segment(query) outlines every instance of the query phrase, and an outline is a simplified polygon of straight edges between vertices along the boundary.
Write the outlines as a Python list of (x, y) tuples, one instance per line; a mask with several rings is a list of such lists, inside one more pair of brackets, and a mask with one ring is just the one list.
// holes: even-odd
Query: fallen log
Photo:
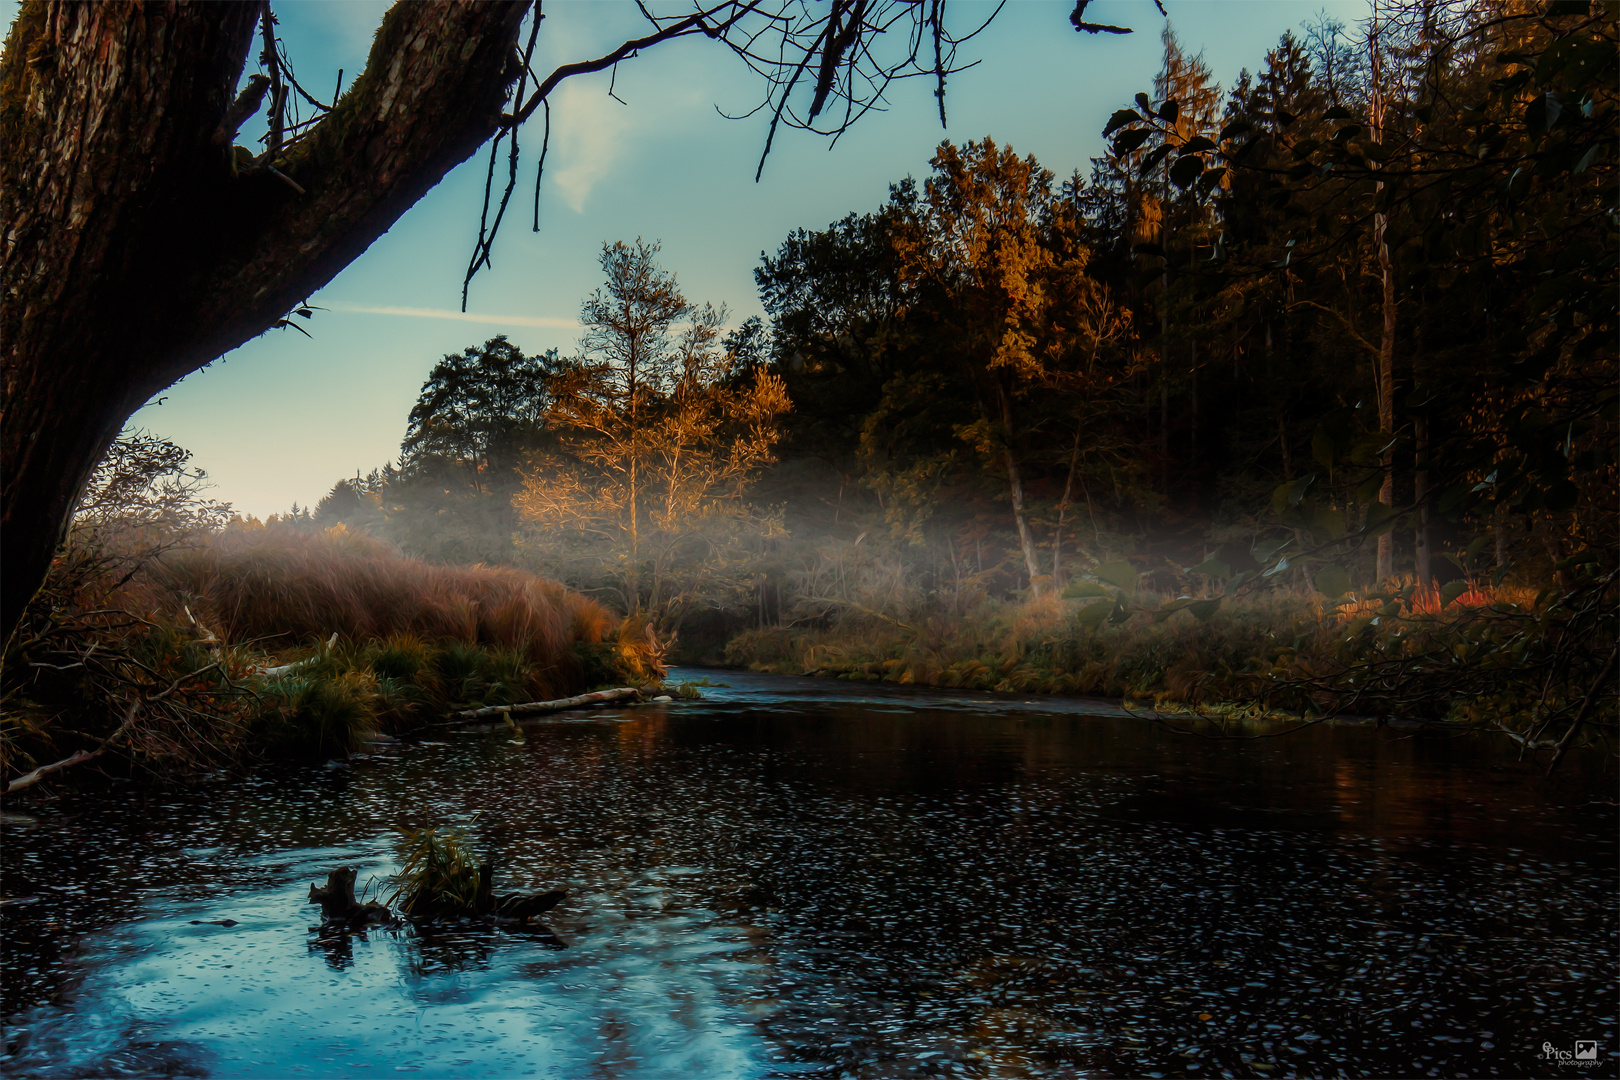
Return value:
[(455, 714), (457, 722), (500, 716), (504, 714), (530, 714), (560, 711), (585, 706), (637, 699), (641, 692), (635, 688), (623, 687), (594, 692), (563, 699), (498, 706), (491, 706), (462, 711)]

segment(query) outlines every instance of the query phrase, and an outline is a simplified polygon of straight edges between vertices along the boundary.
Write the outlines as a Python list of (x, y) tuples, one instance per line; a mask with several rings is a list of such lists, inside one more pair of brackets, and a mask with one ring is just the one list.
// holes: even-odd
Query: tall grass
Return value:
[[(223, 533), (206, 546), (175, 553), (157, 563), (149, 577), (158, 599), (191, 596), (197, 616), (231, 641), (280, 635), (287, 642), (327, 638), (333, 632), (353, 642), (404, 633), (433, 642), (461, 642), (514, 651), (540, 666), (576, 667), (575, 643), (601, 641), (612, 625), (609, 615), (595, 602), (560, 585), (514, 569), (479, 566), (441, 566), (407, 558), (382, 541), (338, 528), (314, 534), (288, 530)], [(562, 673), (565, 682), (578, 671)]]
[(560, 697), (641, 673), (637, 642), (620, 649), (614, 623), (597, 603), (520, 570), (436, 566), (403, 557), (385, 543), (338, 529), (313, 535), (289, 529), (193, 537), (187, 545), (129, 559), (69, 547), (5, 654), (0, 704), (0, 781), (78, 750), (95, 751), (103, 765), (119, 758), (143, 771), (184, 775), (268, 756), (332, 756), (358, 749), (377, 733), (414, 728), (457, 709)]

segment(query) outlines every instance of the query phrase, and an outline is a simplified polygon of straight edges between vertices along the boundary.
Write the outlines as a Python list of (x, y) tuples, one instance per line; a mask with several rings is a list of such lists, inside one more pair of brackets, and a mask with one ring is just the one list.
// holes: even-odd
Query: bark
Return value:
[(516, 68), (514, 50), (525, 3), (399, 3), (383, 18), (365, 70), (327, 118), (269, 159), (241, 168), (234, 150), (233, 95), (263, 10), (258, 2), (25, 3), (10, 33), (0, 74), (0, 137), (7, 149), (0, 171), (0, 359), (5, 397), (0, 425), (0, 555), (5, 567), (0, 633), (8, 636), (46, 573), (83, 483), (130, 415), (163, 388), (266, 330), (332, 278), (495, 131)]

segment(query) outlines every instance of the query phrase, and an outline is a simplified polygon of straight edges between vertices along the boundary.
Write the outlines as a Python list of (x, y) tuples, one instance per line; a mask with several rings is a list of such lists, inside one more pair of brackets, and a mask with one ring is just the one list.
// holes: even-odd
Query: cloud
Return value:
[(576, 319), (552, 317), (470, 312), (443, 309), (397, 306), (376, 306), (333, 302), (330, 306), (332, 310), (349, 313), (437, 319), (486, 324), (576, 330), (581, 326)]
[(548, 171), (547, 181), (555, 183), (565, 202), (577, 213), (583, 213), (590, 191), (623, 158), (632, 128), (636, 126), (638, 117), (634, 110), (610, 98), (598, 78), (566, 81), (557, 91), (553, 111), (553, 133), (554, 150), (563, 166), (553, 175)]

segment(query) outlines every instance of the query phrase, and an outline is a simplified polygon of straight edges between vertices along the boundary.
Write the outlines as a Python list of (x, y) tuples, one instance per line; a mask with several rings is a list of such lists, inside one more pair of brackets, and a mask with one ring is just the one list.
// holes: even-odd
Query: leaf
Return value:
[(1093, 572), (1093, 576), (1098, 580), (1115, 586), (1130, 594), (1134, 594), (1139, 576), (1136, 570), (1127, 560), (1114, 560), (1099, 565)]
[(1122, 156), (1134, 151), (1144, 143), (1152, 134), (1152, 128), (1134, 128), (1121, 132), (1114, 137), (1113, 150), (1116, 156)]
[(1398, 515), (1394, 508), (1387, 504), (1380, 502), (1375, 502), (1369, 506), (1365, 517), (1364, 532), (1369, 537), (1382, 535), (1393, 530), (1398, 520)]
[(1157, 114), (1159, 118), (1167, 123), (1174, 124), (1179, 116), (1179, 103), (1174, 99), (1167, 99), (1161, 105)]
[(1323, 428), (1318, 428), (1312, 437), (1311, 447), (1313, 458), (1325, 468), (1331, 470), (1334, 462), (1334, 444), (1330, 435)]
[(1215, 598), (1213, 599), (1196, 601), (1188, 606), (1188, 609), (1199, 622), (1207, 622), (1218, 612), (1223, 602), (1223, 598)]
[(1298, 506), (1316, 480), (1316, 474), (1312, 473), (1293, 482), (1289, 489), (1287, 500), (1289, 506)]
[(1294, 543), (1294, 539), (1290, 537), (1282, 540), (1257, 544), (1252, 548), (1252, 554), (1256, 561), (1262, 564), (1268, 563), (1285, 549)]
[(1080, 598), (1112, 596), (1111, 592), (1095, 582), (1087, 581), (1081, 581), (1070, 584), (1060, 594), (1062, 598)]
[(1076, 623), (1082, 627), (1093, 630), (1097, 629), (1108, 615), (1112, 612), (1115, 604), (1110, 600), (1096, 602), (1088, 605), (1079, 612), (1076, 617)]
[(1487, 533), (1475, 537), (1466, 548), (1461, 561), (1464, 566), (1472, 565), (1477, 558), (1494, 539), (1492, 535)]
[(1105, 138), (1111, 135), (1120, 128), (1140, 122), (1143, 118), (1137, 111), (1130, 109), (1120, 109), (1114, 113), (1101, 133)]
[(1224, 126), (1219, 133), (1218, 140), (1223, 142), (1239, 134), (1253, 129), (1253, 124), (1245, 118), (1238, 118)]
[(1154, 624), (1163, 623), (1175, 613), (1189, 607), (1195, 602), (1194, 598), (1188, 597), (1181, 597), (1167, 602), (1154, 612), (1153, 619)]
[(1330, 598), (1336, 598), (1344, 595), (1350, 589), (1350, 578), (1348, 573), (1341, 565), (1330, 563), (1319, 567), (1314, 571), (1313, 579), (1319, 593)]
[(1445, 584), (1440, 591), (1441, 608), (1448, 606), (1470, 589), (1470, 583), (1466, 580), (1457, 580)]
[(1231, 571), (1228, 564), (1215, 558), (1209, 558), (1196, 566), (1187, 568), (1185, 572), (1192, 574), (1196, 574), (1213, 579), (1226, 578), (1231, 576)]
[(1330, 541), (1340, 539), (1345, 534), (1346, 526), (1343, 512), (1335, 507), (1319, 505), (1312, 508), (1309, 521), (1312, 531), (1319, 537)]
[(1148, 153), (1144, 158), (1139, 168), (1139, 175), (1145, 175), (1153, 169), (1167, 157), (1172, 149), (1169, 144), (1162, 144)]
[(1131, 613), (1124, 603), (1118, 603), (1109, 619), (1110, 624), (1119, 625), (1125, 623), (1129, 618)]
[(1182, 155), (1203, 152), (1217, 149), (1217, 143), (1205, 136), (1197, 135), (1188, 140), (1180, 146), (1179, 151)]
[(1329, 120), (1353, 119), (1355, 114), (1345, 107), (1336, 105), (1330, 108), (1323, 114), (1323, 118)]
[(1150, 97), (1144, 92), (1140, 92), (1135, 95), (1135, 100), (1143, 113), (1151, 115), (1154, 111), (1152, 107)]
[(1179, 157), (1171, 167), (1169, 175), (1172, 182), (1181, 188), (1185, 188), (1192, 184), (1203, 170), (1204, 166), (1202, 160), (1196, 155)]

